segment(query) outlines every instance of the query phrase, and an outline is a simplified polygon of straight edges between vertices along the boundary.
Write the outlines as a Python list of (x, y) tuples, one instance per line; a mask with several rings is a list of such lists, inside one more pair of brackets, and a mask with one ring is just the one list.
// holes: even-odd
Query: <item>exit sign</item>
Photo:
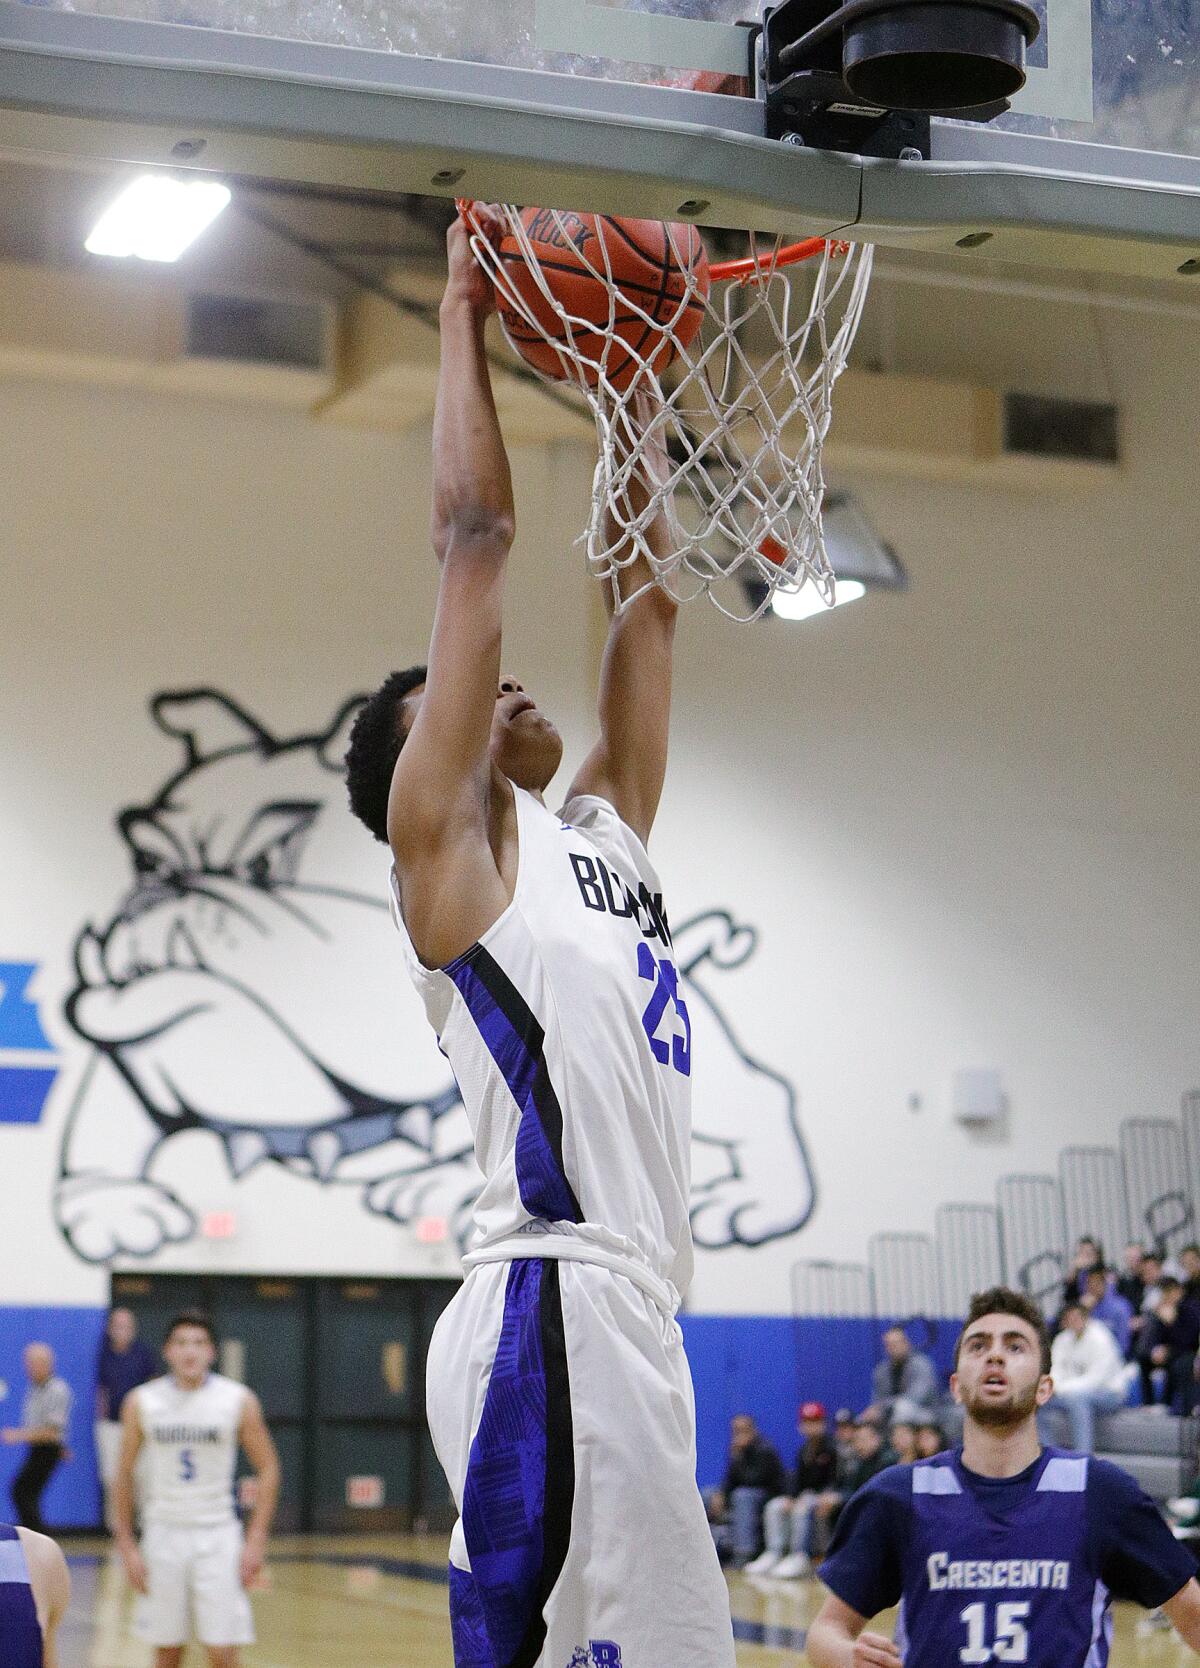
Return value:
[(384, 1502), (384, 1479), (379, 1476), (351, 1476), (346, 1478), (346, 1503), (350, 1508), (380, 1508)]

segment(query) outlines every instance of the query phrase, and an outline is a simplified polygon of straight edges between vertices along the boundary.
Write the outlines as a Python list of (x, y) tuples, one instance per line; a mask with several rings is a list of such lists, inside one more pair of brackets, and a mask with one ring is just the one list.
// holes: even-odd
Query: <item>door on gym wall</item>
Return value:
[[(194, 1306), (211, 1315), (220, 1339), (219, 1371), (249, 1385), (258, 1394), (280, 1454), (283, 1482), (277, 1527), (281, 1530), (406, 1530), (414, 1526), (449, 1527), (454, 1514), (445, 1480), (433, 1455), (424, 1416), (424, 1369), (430, 1331), (458, 1283), (438, 1281), (121, 1273), (112, 1278), (112, 1301), (135, 1311), (143, 1338), (153, 1347), (161, 1346), (171, 1315)], [(251, 1504), (252, 1483), (238, 1481), (243, 1506)]]

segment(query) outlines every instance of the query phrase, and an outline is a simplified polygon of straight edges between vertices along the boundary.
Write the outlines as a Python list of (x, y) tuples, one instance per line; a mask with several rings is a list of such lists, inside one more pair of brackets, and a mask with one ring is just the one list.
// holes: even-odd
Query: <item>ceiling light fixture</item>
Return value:
[(91, 254), (173, 263), (228, 205), (232, 195), (226, 186), (206, 180), (182, 180), (166, 173), (145, 174), (131, 181), (101, 215), (84, 245)]

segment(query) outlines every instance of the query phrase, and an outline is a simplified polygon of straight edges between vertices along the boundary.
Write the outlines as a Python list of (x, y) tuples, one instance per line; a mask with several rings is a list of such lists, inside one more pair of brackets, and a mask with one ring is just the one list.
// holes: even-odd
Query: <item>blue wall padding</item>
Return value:
[[(76, 1395), (67, 1442), (73, 1458), (58, 1467), (41, 1501), (46, 1525), (60, 1529), (94, 1527), (101, 1518), (93, 1439), (95, 1364), (106, 1317), (105, 1309), (77, 1307), (0, 1307), (0, 1378), (8, 1389), (0, 1404), (0, 1426), (13, 1426), (21, 1424), (21, 1405), (28, 1384), (22, 1365), (22, 1351), (29, 1342), (47, 1342), (55, 1351), (57, 1372), (67, 1381)], [(12, 1522), (11, 1481), (27, 1451), (24, 1447), (0, 1446), (0, 1520)]]
[[(796, 1416), (799, 1403), (810, 1398), (825, 1403), (831, 1414), (842, 1405), (859, 1412), (871, 1400), (871, 1373), (882, 1354), (881, 1337), (888, 1320), (682, 1314), (680, 1318), (696, 1391), (698, 1475), (702, 1487), (714, 1486), (723, 1474), (728, 1447), (729, 1422), (734, 1413), (749, 1412), (780, 1452), (786, 1466), (793, 1465), (797, 1445)], [(932, 1355), (945, 1383), (951, 1367), (953, 1345), (961, 1325), (957, 1320), (909, 1322), (906, 1328), (916, 1347)]]
[[(749, 1411), (791, 1467), (797, 1450), (796, 1411), (801, 1400), (821, 1400), (832, 1411), (844, 1405), (858, 1411), (870, 1401), (871, 1369), (882, 1353), (880, 1338), (887, 1321), (863, 1319), (797, 1319), (787, 1316), (705, 1315), (683, 1314), (681, 1320), (696, 1393), (699, 1480), (704, 1487), (715, 1486), (724, 1472), (731, 1416)], [(18, 1424), (26, 1382), (20, 1358), (24, 1345), (35, 1340), (47, 1342), (55, 1349), (59, 1370), (76, 1394), (69, 1440), (73, 1459), (58, 1469), (42, 1502), (47, 1523), (54, 1528), (93, 1527), (101, 1516), (92, 1434), (95, 1361), (107, 1311), (97, 1308), (0, 1308), (0, 1377), (9, 1389), (0, 1406), (0, 1425)], [(913, 1322), (907, 1326), (916, 1346), (931, 1353), (946, 1378), (958, 1321)], [(11, 1518), (9, 1486), (25, 1450), (0, 1446), (0, 1522)]]

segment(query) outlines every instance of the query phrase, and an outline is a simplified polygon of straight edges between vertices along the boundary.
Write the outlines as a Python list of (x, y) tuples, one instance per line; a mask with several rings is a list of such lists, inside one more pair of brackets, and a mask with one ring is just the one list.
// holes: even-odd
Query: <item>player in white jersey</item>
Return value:
[[(511, 483), (484, 354), (484, 325), (495, 299), (457, 222), (448, 233), (449, 277), (441, 311), (441, 365), (434, 430), (433, 541), (442, 568), (428, 666), (392, 675), (360, 712), (346, 760), (352, 809), (393, 852), (392, 900), (415, 982), (460, 1086), (485, 1184), (475, 1206), (465, 1283), (440, 1320), (429, 1351), (427, 1407), (433, 1438), (461, 1513), (450, 1548), (451, 1615), (456, 1668), (732, 1668), (734, 1653), (728, 1597), (695, 1481), (694, 1401), (675, 1311), (689, 1276), (690, 1028), (658, 879), (645, 848), (665, 777), (675, 605), (655, 587), (612, 619), (601, 677), (599, 738), (554, 815), (542, 800), (563, 753), (559, 734), (516, 679), (501, 672), (501, 606), (514, 518)], [(645, 486), (630, 485), (634, 511), (646, 513)], [(625, 575), (634, 588), (649, 576), (640, 560)], [(648, 536), (666, 539), (661, 517)]]
[[(134, 1632), (155, 1647), (155, 1668), (177, 1668), (192, 1632), (207, 1649), (210, 1668), (237, 1668), (240, 1646), (254, 1642), (251, 1610), (246, 1590), (261, 1570), (279, 1488), (279, 1462), (257, 1397), (245, 1386), (213, 1372), (217, 1347), (211, 1323), (200, 1312), (184, 1311), (170, 1323), (163, 1352), (170, 1372), (131, 1391), (122, 1407), (123, 1442), (114, 1493), (115, 1536), (129, 1579), (140, 1596)], [(239, 1444), (256, 1473), (255, 1505), (245, 1537), (235, 1512), (233, 1488)], [(146, 1449), (142, 1506), (143, 1532), (140, 1548), (133, 1535), (134, 1473), (141, 1450)]]

